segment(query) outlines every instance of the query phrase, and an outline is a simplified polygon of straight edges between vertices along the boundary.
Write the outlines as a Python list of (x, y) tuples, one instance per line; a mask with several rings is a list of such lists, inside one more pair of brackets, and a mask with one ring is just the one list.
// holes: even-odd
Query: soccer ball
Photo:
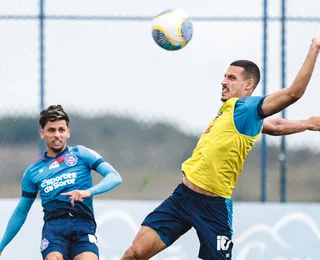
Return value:
[(193, 32), (193, 26), (192, 21), (189, 17), (183, 10), (179, 9), (167, 9), (159, 14), (153, 19), (152, 28), (152, 35), (154, 40), (158, 45), (164, 49), (172, 51), (175, 50), (180, 50), (188, 44), (192, 38)]

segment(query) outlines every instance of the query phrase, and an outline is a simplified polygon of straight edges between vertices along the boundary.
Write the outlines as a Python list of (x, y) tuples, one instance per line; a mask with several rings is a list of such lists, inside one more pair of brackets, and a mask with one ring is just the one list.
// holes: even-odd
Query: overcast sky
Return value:
[[(97, 21), (47, 20), (45, 26), (45, 105), (60, 103), (70, 111), (78, 111), (90, 115), (108, 112), (123, 115), (131, 115), (140, 120), (147, 121), (161, 120), (175, 123), (182, 130), (191, 133), (200, 134), (215, 115), (220, 106), (221, 87), (220, 83), (230, 62), (239, 59), (249, 59), (254, 61), (262, 68), (262, 24), (258, 22), (212, 22), (194, 21), (194, 35), (189, 45), (182, 50), (174, 52), (164, 51), (154, 43), (151, 34), (151, 21)], [(37, 20), (0, 20), (1, 57), (0, 70), (0, 104), (1, 114), (15, 113), (36, 115), (39, 111), (39, 26)], [(174, 0), (93, 0), (89, 1), (79, 0), (46, 0), (46, 15), (114, 15), (153, 16), (168, 8), (181, 8), (192, 17), (207, 16), (218, 17), (258, 17), (262, 15), (262, 1), (254, 0), (200, 0)], [(287, 23), (287, 58), (286, 85), (290, 84), (301, 66), (313, 36), (320, 34), (319, 22), (291, 22)], [(273, 92), (281, 87), (280, 51), (280, 23), (271, 20), (268, 29), (268, 62), (267, 93)], [(304, 98), (287, 110), (287, 116), (292, 119), (302, 119), (314, 114), (320, 114), (320, 71), (319, 63)], [(38, 0), (0, 0), (0, 15), (38, 15)], [(320, 8), (320, 0), (287, 0), (287, 16), (316, 17)], [(288, 138), (288, 144), (294, 147), (310, 143), (316, 148), (320, 146), (320, 133), (303, 133)], [(270, 0), (268, 11), (271, 16), (280, 16), (280, 0)], [(262, 83), (256, 90), (255, 95), (262, 95)], [(270, 142), (279, 142), (279, 138), (271, 137)]]

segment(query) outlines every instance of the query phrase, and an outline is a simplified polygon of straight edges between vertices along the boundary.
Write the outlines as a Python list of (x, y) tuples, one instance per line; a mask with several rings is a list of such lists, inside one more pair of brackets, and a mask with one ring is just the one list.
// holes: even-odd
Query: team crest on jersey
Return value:
[(64, 161), (66, 165), (72, 167), (70, 166), (75, 166), (77, 164), (77, 160), (78, 160), (76, 156), (72, 153), (71, 153), (67, 155), (66, 156), (64, 160)]
[(48, 247), (49, 243), (49, 242), (45, 237), (41, 242), (40, 250), (43, 251)]

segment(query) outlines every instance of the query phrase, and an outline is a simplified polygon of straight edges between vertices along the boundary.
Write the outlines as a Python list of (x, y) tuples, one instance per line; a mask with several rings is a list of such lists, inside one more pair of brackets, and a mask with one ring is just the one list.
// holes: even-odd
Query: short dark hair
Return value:
[(245, 79), (249, 79), (251, 76), (254, 80), (255, 86), (257, 86), (260, 81), (260, 72), (259, 68), (254, 62), (247, 60), (238, 60), (231, 63), (230, 66), (234, 66), (241, 67), (244, 69), (243, 74), (245, 75), (243, 75)]
[(39, 123), (42, 128), (44, 128), (48, 121), (52, 122), (60, 120), (65, 120), (68, 127), (69, 125), (69, 118), (67, 114), (61, 105), (51, 105), (46, 109), (40, 112), (40, 116)]

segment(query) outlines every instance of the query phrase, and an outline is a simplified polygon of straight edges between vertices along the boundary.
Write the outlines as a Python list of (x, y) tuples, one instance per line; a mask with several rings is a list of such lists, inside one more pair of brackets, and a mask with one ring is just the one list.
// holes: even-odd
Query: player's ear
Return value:
[(70, 138), (70, 129), (68, 129), (67, 139), (68, 138)]
[(254, 80), (251, 78), (249, 78), (246, 83), (246, 85), (245, 89), (247, 90), (254, 89)]
[(39, 134), (41, 139), (44, 139), (44, 133), (43, 129), (40, 129)]

